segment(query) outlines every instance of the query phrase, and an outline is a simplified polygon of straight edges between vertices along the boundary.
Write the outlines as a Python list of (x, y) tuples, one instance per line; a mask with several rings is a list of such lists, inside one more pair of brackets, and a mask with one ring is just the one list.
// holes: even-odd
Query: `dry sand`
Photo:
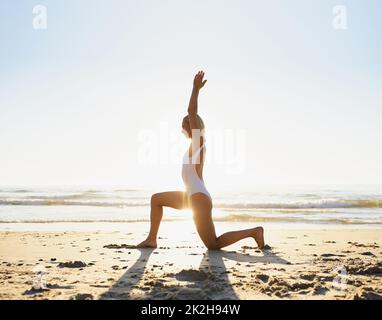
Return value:
[[(147, 230), (147, 223), (136, 223), (126, 224), (126, 231), (102, 232), (0, 232), (0, 299), (382, 299), (382, 230), (359, 229), (314, 229), (310, 230), (286, 229), (265, 230), (266, 242), (273, 249), (262, 252), (256, 248), (253, 239), (247, 239), (220, 251), (207, 251), (199, 239), (191, 222), (168, 222), (162, 224), (157, 250), (129, 248), (143, 239)], [(248, 225), (236, 223), (216, 223), (217, 234)]]

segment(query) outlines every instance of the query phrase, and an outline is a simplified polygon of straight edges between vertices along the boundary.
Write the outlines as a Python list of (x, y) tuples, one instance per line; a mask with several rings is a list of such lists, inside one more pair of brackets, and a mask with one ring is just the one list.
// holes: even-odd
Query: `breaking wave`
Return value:
[[(79, 206), (102, 207), (134, 207), (149, 206), (149, 199), (143, 198), (134, 198), (138, 201), (123, 201), (123, 198), (106, 201), (94, 201), (90, 195), (86, 197), (83, 195), (66, 195), (62, 196), (33, 196), (23, 199), (0, 199), (0, 206)], [(382, 208), (382, 200), (371, 200), (367, 199), (355, 200), (344, 199), (342, 200), (331, 200), (313, 201), (291, 202), (285, 203), (281, 202), (277, 203), (238, 203), (214, 202), (214, 206), (217, 208), (226, 209), (283, 209), (289, 210), (294, 209), (325, 209), (348, 208)]]

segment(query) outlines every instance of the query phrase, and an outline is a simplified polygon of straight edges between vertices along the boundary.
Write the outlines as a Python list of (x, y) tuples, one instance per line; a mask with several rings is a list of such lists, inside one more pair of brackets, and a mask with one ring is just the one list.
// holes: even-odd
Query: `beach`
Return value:
[[(381, 65), (382, 1), (262, 1), (258, 0), (232, 1), (9, 1), (2, 1), (0, 67), (0, 300), (133, 300), (136, 306), (140, 300), (166, 300), (165, 308), (169, 300), (237, 300), (275, 300), (382, 300), (382, 116)], [(123, 308), (128, 317), (157, 316), (161, 314), (125, 308), (126, 301)], [(240, 315), (212, 310), (207, 316)], [(62, 310), (57, 308), (54, 313), (37, 309), (37, 314), (54, 315)], [(293, 314), (308, 315), (293, 306)], [(257, 317), (257, 309), (250, 304), (250, 312)], [(139, 244), (156, 248), (137, 248)], [(273, 307), (264, 310), (273, 315)]]
[[(378, 227), (308, 225), (297, 225), (292, 227), (270, 224), (265, 224), (265, 239), (270, 249), (262, 251), (257, 249), (253, 239), (246, 239), (222, 250), (208, 252), (199, 238), (191, 221), (162, 222), (157, 249), (137, 249), (133, 247), (147, 235), (148, 222), (109, 224), (107, 228), (98, 228), (96, 224), (89, 224), (80, 231), (62, 224), (58, 227), (22, 229), (12, 228), (0, 232), (0, 299), (176, 299), (181, 300), (204, 299), (351, 299), (382, 299), (382, 229)], [(216, 222), (216, 234), (236, 229), (255, 226), (253, 222)]]

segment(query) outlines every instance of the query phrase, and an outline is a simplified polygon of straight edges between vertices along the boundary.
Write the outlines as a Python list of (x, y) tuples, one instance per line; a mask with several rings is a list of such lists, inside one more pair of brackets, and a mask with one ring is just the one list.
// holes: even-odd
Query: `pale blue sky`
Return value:
[[(206, 166), (206, 182), (213, 189), (224, 185), (230, 188), (242, 187), (247, 189), (256, 184), (302, 183), (339, 184), (382, 183), (382, 113), (381, 109), (382, 51), (382, 4), (380, 0), (351, 1), (314, 0), (268, 1), (245, 0), (233, 1), (212, 0), (183, 1), (175, 0), (99, 1), (91, 0), (39, 1), (5, 0), (0, 7), (0, 185), (98, 185), (155, 186), (174, 189), (182, 187), (178, 163), (147, 165), (139, 162), (136, 156), (141, 145), (136, 136), (143, 130), (151, 129), (157, 132), (161, 121), (177, 132), (186, 110), (194, 72), (203, 69), (209, 81), (200, 98), (200, 113), (207, 124), (207, 132), (222, 129), (246, 130), (245, 159), (240, 159), (245, 166), (241, 173), (229, 174), (225, 165), (217, 165), (212, 160)], [(48, 30), (38, 32), (32, 28), (32, 9), (37, 3), (48, 7)], [(333, 6), (346, 5), (348, 13), (348, 28), (345, 32), (332, 29)], [(209, 155), (213, 154), (213, 142), (210, 138)]]

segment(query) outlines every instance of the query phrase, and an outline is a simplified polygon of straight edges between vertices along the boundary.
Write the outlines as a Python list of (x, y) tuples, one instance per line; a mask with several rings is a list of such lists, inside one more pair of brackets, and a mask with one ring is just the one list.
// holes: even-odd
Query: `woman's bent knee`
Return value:
[(152, 195), (151, 198), (151, 202), (150, 202), (152, 206), (158, 206), (160, 203), (160, 193), (156, 193)]
[(204, 242), (202, 238), (203, 243), (204, 243), (208, 250), (219, 250), (220, 248), (219, 244), (216, 238), (215, 240), (213, 239), (204, 239)]

